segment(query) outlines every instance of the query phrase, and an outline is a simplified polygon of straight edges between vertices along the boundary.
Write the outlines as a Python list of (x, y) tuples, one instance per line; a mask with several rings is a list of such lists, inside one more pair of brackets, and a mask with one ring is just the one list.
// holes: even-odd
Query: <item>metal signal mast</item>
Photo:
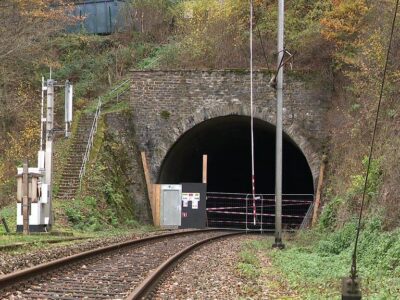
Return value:
[[(49, 79), (45, 82), (44, 78), (42, 78), (41, 121), (41, 127), (40, 148), (38, 152), (38, 167), (28, 167), (27, 160), (24, 164), (24, 168), (17, 168), (17, 231), (22, 231), (25, 233), (47, 231), (51, 229), (53, 221), (52, 210), (52, 182), (53, 160), (53, 144), (55, 131), (54, 128), (54, 99), (55, 87), (65, 85), (57, 85), (53, 79)], [(66, 122), (65, 137), (69, 136), (69, 130), (72, 120), (72, 99), (73, 89), (70, 83), (66, 80), (65, 87), (65, 124)], [(44, 101), (46, 95), (46, 107)]]
[(284, 0), (279, 0), (278, 9), (278, 60), (277, 64), (278, 64), (276, 80), (277, 98), (276, 125), (276, 163), (275, 186), (275, 242), (272, 247), (281, 249), (285, 247), (282, 241), (282, 132), (283, 122), (282, 118), (283, 104), (283, 61), (285, 52), (284, 47)]

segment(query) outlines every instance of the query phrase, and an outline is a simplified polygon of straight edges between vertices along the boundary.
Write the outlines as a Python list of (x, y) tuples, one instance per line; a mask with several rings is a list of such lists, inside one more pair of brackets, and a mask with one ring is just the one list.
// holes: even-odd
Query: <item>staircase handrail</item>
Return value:
[[(118, 98), (116, 99), (119, 100), (119, 96), (123, 94), (127, 91), (129, 90), (130, 85), (128, 85), (124, 88), (121, 90), (119, 90), (131, 81), (130, 79), (127, 79), (123, 81), (111, 90), (101, 97), (104, 100), (102, 101), (104, 104), (106, 103), (108, 99), (114, 98)], [(116, 92), (116, 96), (115, 94)]]
[(88, 162), (90, 154), (90, 151), (93, 145), (94, 137), (95, 134), (97, 130), (98, 119), (100, 115), (101, 109), (101, 98), (99, 97), (97, 106), (92, 125), (88, 139), (85, 152), (82, 163), (79, 175), (80, 188), (82, 183), (82, 179), (85, 173), (86, 163)]
[[(82, 181), (83, 177), (85, 174), (86, 165), (89, 160), (91, 148), (93, 147), (94, 139), (94, 137), (97, 131), (98, 120), (101, 114), (102, 100), (103, 97), (99, 97), (97, 106), (89, 136), (81, 166), (79, 176), (79, 185), (81, 189)], [(127, 84), (130, 80), (131, 79), (127, 79), (114, 88), (105, 95), (108, 97), (113, 97), (114, 92), (118, 92), (120, 88)], [(124, 93), (128, 90), (128, 88), (124, 88), (123, 90), (118, 93), (117, 93), (116, 98), (119, 99), (119, 96)]]

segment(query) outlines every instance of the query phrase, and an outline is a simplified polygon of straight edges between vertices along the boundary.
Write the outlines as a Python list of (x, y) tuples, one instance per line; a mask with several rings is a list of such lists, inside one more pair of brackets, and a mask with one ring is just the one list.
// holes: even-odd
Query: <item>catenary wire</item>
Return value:
[(364, 183), (363, 192), (357, 227), (355, 243), (352, 257), (351, 276), (353, 280), (357, 277), (357, 249), (361, 227), (361, 223), (363, 215), (363, 211), (365, 203), (365, 198), (368, 184), (368, 180), (370, 172), (371, 162), (373, 154), (374, 146), (377, 133), (377, 127), (383, 95), (388, 65), (391, 49), (397, 15), (398, 10), (399, 0), (397, 0), (395, 5), (395, 10), (391, 28), (390, 38), (386, 55), (386, 59), (383, 73), (380, 92), (378, 104), (375, 119), (373, 132), (371, 141), (367, 167), (365, 179)]

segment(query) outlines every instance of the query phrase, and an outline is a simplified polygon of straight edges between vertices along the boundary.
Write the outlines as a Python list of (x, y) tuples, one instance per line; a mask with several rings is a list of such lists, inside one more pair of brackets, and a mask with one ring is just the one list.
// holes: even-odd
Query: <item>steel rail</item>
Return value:
[(0, 277), (0, 291), (5, 291), (23, 280), (25, 280), (48, 272), (82, 260), (119, 249), (121, 249), (130, 246), (140, 246), (143, 244), (160, 239), (181, 235), (215, 231), (224, 231), (224, 229), (203, 229), (201, 230), (191, 230), (169, 233), (127, 241), (106, 246), (87, 251), (40, 264), (33, 267), (17, 271), (1, 276)]
[(229, 237), (234, 235), (245, 234), (244, 232), (235, 232), (231, 233), (228, 233), (204, 239), (191, 245), (172, 256), (163, 263), (148, 276), (143, 280), (141, 284), (132, 291), (125, 299), (128, 300), (135, 300), (142, 299), (146, 297), (152, 292), (156, 289), (157, 285), (164, 276), (168, 272), (190, 253), (206, 243), (209, 243), (218, 239)]

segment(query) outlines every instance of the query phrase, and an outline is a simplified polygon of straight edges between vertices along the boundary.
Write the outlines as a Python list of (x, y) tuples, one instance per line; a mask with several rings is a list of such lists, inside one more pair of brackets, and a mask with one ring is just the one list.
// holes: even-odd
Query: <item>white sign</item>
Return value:
[(192, 209), (198, 209), (198, 202), (200, 201), (192, 201)]
[(200, 193), (182, 193), (183, 208), (184, 207), (188, 207), (188, 202), (191, 201), (192, 203), (192, 209), (198, 209), (198, 203), (200, 200)]
[(200, 201), (200, 193), (182, 193), (182, 201)]

